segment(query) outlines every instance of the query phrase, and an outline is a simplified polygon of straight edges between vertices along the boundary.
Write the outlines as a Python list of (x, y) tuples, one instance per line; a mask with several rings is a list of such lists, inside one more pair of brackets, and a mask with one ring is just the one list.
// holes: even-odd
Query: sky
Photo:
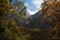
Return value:
[[(25, 0), (27, 1), (23, 0), (19, 0), (21, 1), (25, 1), (24, 4), (27, 8), (26, 11), (27, 9), (27, 13), (30, 13), (28, 14), (33, 15), (41, 9), (41, 3), (45, 2), (42, 0)], [(13, 0), (12, 4), (14, 2)]]
[(27, 12), (31, 15), (33, 15), (41, 9), (41, 3), (45, 2), (42, 0), (25, 0), (27, 1), (23, 4), (27, 7)]

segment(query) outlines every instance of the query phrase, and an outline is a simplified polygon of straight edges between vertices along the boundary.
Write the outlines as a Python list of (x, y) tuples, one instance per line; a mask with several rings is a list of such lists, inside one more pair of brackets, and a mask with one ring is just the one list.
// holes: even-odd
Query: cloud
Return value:
[(34, 15), (35, 13), (39, 11), (40, 10), (32, 11), (27, 8), (27, 13), (31, 14), (29, 15)]
[(34, 5), (36, 6), (38, 10), (41, 9), (41, 4), (45, 1), (43, 0), (33, 0)]
[[(43, 0), (31, 0), (33, 1), (28, 2), (30, 1), (24, 3), (24, 4), (27, 8), (27, 11), (28, 15), (26, 16), (30, 15), (28, 16), (33, 15), (36, 13), (40, 10), (41, 10), (41, 6), (40, 8), (41, 4), (45, 1)], [(31, 10), (32, 8), (32, 12)], [(33, 3), (33, 4), (32, 5), (32, 3)], [(34, 5), (34, 6), (33, 7), (33, 5)]]

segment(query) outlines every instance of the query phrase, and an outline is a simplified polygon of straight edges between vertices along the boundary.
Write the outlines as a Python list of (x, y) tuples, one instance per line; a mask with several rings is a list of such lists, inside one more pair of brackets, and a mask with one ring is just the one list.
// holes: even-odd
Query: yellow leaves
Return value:
[(18, 14), (18, 12), (16, 11), (14, 11), (14, 14)]
[[(22, 33), (22, 35), (20, 32), (20, 37), (18, 37), (17, 35), (16, 40), (26, 40), (30, 38), (31, 38), (30, 34), (26, 33), (27, 34)], [(24, 35), (23, 36), (23, 34), (24, 34)]]
[(8, 21), (4, 23), (6, 24), (4, 25), (8, 25)]
[(21, 37), (17, 37), (16, 40), (22, 40)]
[(10, 3), (9, 0), (2, 0), (0, 5), (2, 6), (1, 9), (2, 13), (7, 13), (8, 12), (10, 7)]
[(15, 25), (15, 23), (12, 19), (11, 24), (14, 25)]
[(52, 15), (51, 14), (50, 11), (47, 15), (48, 17)]
[[(46, 21), (47, 23), (46, 18), (50, 24), (52, 23), (52, 27), (54, 25), (55, 26), (56, 23), (55, 23), (56, 21), (59, 22), (58, 18), (59, 19), (59, 15), (60, 13), (55, 11), (60, 8), (60, 2), (54, 1), (54, 0), (48, 0), (47, 2), (45, 2), (45, 4), (43, 5), (44, 7), (42, 8), (42, 13), (43, 13), (42, 19), (43, 18), (43, 21)], [(47, 6), (47, 8), (44, 8), (44, 7)], [(46, 5), (44, 6), (44, 5)], [(46, 10), (45, 10), (46, 9)], [(55, 20), (54, 19), (55, 19)]]
[(6, 28), (5, 31), (5, 32), (12, 33), (12, 31), (11, 30)]
[(10, 8), (10, 4), (5, 5), (8, 7), (6, 8)]
[(10, 7), (10, 3), (8, 2), (7, 4), (7, 1), (5, 2), (2, 1), (1, 5), (5, 8), (5, 7), (8, 8)]
[(20, 17), (21, 16), (19, 12), (15, 10), (11, 9), (9, 12), (9, 13), (18, 17)]
[(36, 32), (37, 32), (41, 29), (36, 28), (31, 29)]
[(16, 24), (13, 20), (9, 20), (8, 25), (12, 26), (16, 26)]
[(43, 15), (44, 20), (47, 16), (48, 15)]
[(52, 22), (52, 18), (49, 18), (49, 22)]
[(13, 13), (11, 14), (19, 15), (19, 13), (15, 10), (11, 11)]

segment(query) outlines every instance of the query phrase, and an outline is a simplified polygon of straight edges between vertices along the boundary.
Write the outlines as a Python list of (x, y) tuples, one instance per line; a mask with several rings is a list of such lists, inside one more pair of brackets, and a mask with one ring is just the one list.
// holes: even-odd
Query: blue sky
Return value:
[[(41, 7), (41, 3), (43, 3), (43, 0), (25, 0), (27, 1), (23, 0), (20, 0), (22, 1), (26, 1), (24, 3), (24, 4), (27, 8), (26, 11), (27, 9), (27, 13), (30, 13), (28, 14), (33, 15), (41, 9), (40, 5)], [(14, 2), (14, 1), (13, 0), (13, 2)]]
[(29, 6), (27, 8), (32, 11), (36, 11), (37, 9), (33, 2), (33, 0), (26, 0), (25, 4), (28, 4), (25, 6)]
[(41, 3), (45, 2), (42, 0), (26, 0), (25, 4), (27, 8), (27, 12), (31, 15), (33, 15), (40, 10), (41, 10)]

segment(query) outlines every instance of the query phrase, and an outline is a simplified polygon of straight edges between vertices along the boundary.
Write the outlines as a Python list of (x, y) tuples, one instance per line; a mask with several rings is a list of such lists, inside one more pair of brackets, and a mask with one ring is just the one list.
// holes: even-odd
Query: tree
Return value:
[(12, 5), (11, 3), (11, 8), (10, 12), (14, 15), (16, 15), (13, 17), (17, 16), (15, 17), (19, 20), (16, 20), (19, 22), (16, 22), (22, 25), (23, 19), (26, 18), (26, 8), (23, 3), (25, 2), (21, 2), (17, 0), (15, 0), (15, 1)]
[[(49, 23), (51, 25), (52, 29), (50, 29), (51, 33), (50, 33), (52, 36), (52, 33), (56, 33), (54, 34), (56, 35), (52, 37), (53, 40), (53, 37), (57, 37), (56, 38), (56, 40), (60, 39), (58, 38), (59, 32), (58, 30), (60, 30), (60, 20), (59, 22), (60, 18), (59, 20), (60, 16), (60, 10), (59, 12), (60, 8), (60, 0), (46, 0), (42, 5), (42, 11), (41, 9), (42, 13), (43, 23), (46, 23), (44, 24)], [(59, 35), (59, 37), (60, 37), (60, 36)], [(55, 38), (54, 38), (54, 39), (55, 39)]]
[[(60, 13), (58, 12), (56, 12), (60, 10), (60, 6), (59, 3), (60, 5), (59, 1), (55, 0), (56, 1), (52, 0), (54, 1), (48, 0), (50, 1), (45, 1), (42, 6), (43, 6), (42, 11), (43, 15), (42, 13), (43, 21), (45, 19), (51, 23), (52, 23), (52, 25), (59, 20), (56, 18), (59, 18), (55, 15)], [(59, 16), (59, 15), (58, 14), (58, 16)], [(55, 25), (56, 25), (56, 24), (55, 23)]]
[[(18, 4), (17, 5), (15, 4), (16, 7), (18, 7), (18, 10), (15, 10), (16, 8), (14, 8), (14, 6), (12, 7), (12, 5), (10, 4), (10, 0), (1, 0), (0, 2), (1, 2), (1, 5), (0, 6), (2, 7), (0, 8), (0, 13), (1, 15), (0, 15), (1, 17), (0, 17), (0, 40), (28, 40), (30, 38), (30, 34), (26, 32), (26, 30), (20, 30), (20, 27), (24, 28), (22, 26), (17, 26), (16, 22), (15, 21), (14, 18), (16, 18), (17, 17), (19, 19), (23, 18), (22, 16), (25, 16), (25, 13), (26, 11), (25, 10), (27, 9), (25, 7), (23, 9), (21, 9), (21, 6), (23, 7), (23, 3), (22, 2), (21, 3), (19, 3), (19, 5)], [(22, 12), (17, 11), (21, 9)], [(21, 5), (20, 7), (19, 5)], [(15, 0), (14, 1), (15, 1)], [(18, 3), (18, 2), (17, 2)], [(19, 6), (19, 7), (18, 6)], [(13, 8), (14, 8), (14, 9)], [(12, 9), (13, 9), (13, 10)], [(25, 12), (24, 11), (25, 11)]]
[(1, 2), (0, 0), (1, 4), (0, 7), (1, 5), (0, 12), (0, 27), (2, 27), (4, 19), (3, 19), (5, 15), (6, 15), (10, 8), (10, 4), (9, 0), (1, 0)]

